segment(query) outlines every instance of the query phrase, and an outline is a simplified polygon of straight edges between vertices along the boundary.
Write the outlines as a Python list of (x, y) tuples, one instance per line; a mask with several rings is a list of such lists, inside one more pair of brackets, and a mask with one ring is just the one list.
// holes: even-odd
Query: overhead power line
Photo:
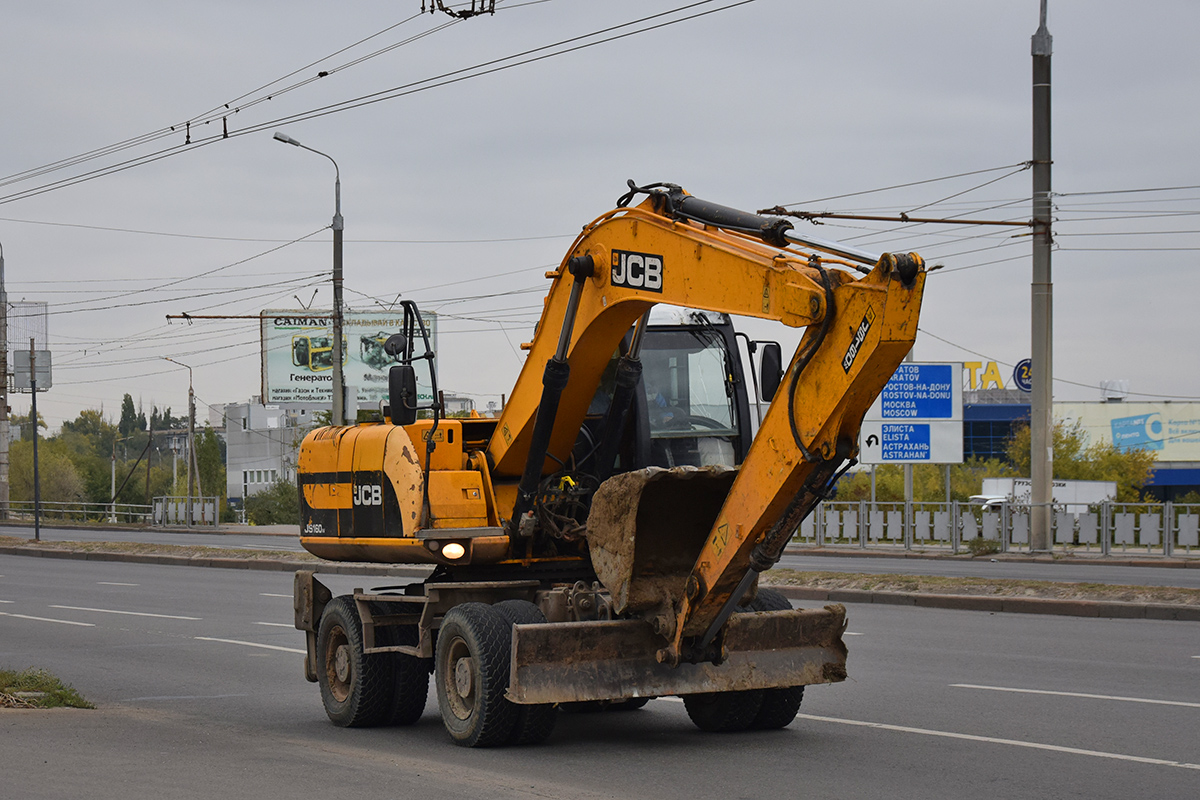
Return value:
[[(693, 10), (721, 0), (700, 0), (672, 9), (516, 53), (347, 100), (288, 115), (234, 130), (223, 129), (220, 133), (193, 139), (189, 124), (185, 141), (156, 151), (6, 195), (0, 196), (0, 204), (5, 204), (86, 182), (148, 164), (224, 140), (265, 131), (278, 126), (314, 119), (430, 90), (560, 56), (700, 18), (752, 3), (758, 0), (735, 0), (717, 8)], [(692, 11), (673, 19), (662, 18)], [(14, 181), (0, 180), (0, 186)]]

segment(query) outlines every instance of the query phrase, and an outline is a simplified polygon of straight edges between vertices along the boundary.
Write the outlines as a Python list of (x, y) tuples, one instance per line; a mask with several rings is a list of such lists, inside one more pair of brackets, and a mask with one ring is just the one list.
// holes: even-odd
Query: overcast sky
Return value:
[[(442, 389), (488, 400), (510, 391), (548, 283), (541, 275), (559, 262), (579, 227), (612, 207), (628, 179), (675, 182), (702, 198), (751, 210), (782, 203), (806, 210), (1027, 220), (1030, 202), (1030, 43), (1038, 21), (1038, 0), (944, 0), (812, 2), (715, 0), (685, 9), (682, 0), (508, 0), (491, 15), (460, 21), (420, 12), (420, 0), (167, 3), (133, 0), (100, 3), (64, 0), (7, 6), (0, 50), (5, 79), (0, 177), (0, 230), (9, 299), (47, 301), (55, 386), (38, 400), (52, 431), (83, 409), (102, 407), (114, 420), (126, 391), (143, 404), (185, 412), (188, 374), (163, 356), (191, 365), (199, 401), (217, 407), (259, 394), (259, 332), (252, 320), (168, 324), (168, 313), (252, 315), (265, 308), (329, 305), (334, 168), (324, 158), (271, 140), (276, 129), (336, 158), (342, 174), (347, 305), (369, 311), (403, 296), (443, 315), (439, 359)], [(1197, 253), (1200, 248), (1196, 31), (1200, 30), (1200, 4), (1190, 1), (1051, 0), (1057, 250), (1054, 255), (1056, 399), (1098, 400), (1101, 380), (1128, 379), (1134, 393), (1200, 399)], [(917, 360), (994, 360), (1010, 365), (1029, 355), (1030, 242), (1009, 229), (852, 223), (811, 229), (871, 250), (916, 250), (945, 269), (930, 276), (916, 349)], [(538, 56), (593, 42), (594, 46), (402, 96), (396, 90), (441, 75), (573, 39)], [(310, 112), (371, 95), (379, 102), (315, 117)], [(765, 325), (752, 330), (794, 347), (796, 332)], [(76, 183), (76, 179), (120, 165), (129, 168)], [(672, 23), (604, 44), (599, 39)], [(9, 401), (27, 414), (28, 394)]]

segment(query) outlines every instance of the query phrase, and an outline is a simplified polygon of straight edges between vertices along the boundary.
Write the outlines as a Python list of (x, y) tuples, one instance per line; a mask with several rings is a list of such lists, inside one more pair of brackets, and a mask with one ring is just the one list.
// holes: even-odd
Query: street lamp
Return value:
[(331, 415), (331, 425), (345, 425), (342, 327), (343, 329), (343, 309), (342, 288), (343, 280), (342, 263), (344, 226), (340, 203), (340, 171), (336, 161), (327, 154), (304, 145), (283, 133), (276, 131), (273, 139), (313, 152), (330, 160), (335, 166), (335, 213), (332, 221), (333, 239), (333, 386), (333, 393)]
[(187, 459), (188, 481), (186, 504), (185, 509), (187, 526), (191, 527), (193, 523), (193, 503), (194, 487), (199, 465), (196, 460), (194, 442), (195, 414), (195, 406), (193, 384), (193, 372), (190, 366), (169, 357), (163, 356), (163, 359), (189, 370), (189, 424), (187, 442), (188, 455)]

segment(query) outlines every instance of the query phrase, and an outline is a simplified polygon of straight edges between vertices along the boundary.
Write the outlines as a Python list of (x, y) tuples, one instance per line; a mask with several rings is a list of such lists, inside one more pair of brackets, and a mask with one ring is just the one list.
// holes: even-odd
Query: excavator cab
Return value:
[[(737, 467), (744, 458), (753, 435), (743, 365), (739, 357), (733, 324), (727, 314), (657, 306), (652, 312), (640, 353), (642, 368), (640, 384), (634, 396), (622, 446), (616, 467), (619, 472), (648, 467), (707, 466)], [(587, 453), (591, 441), (602, 434), (602, 420), (613, 394), (618, 353), (614, 355), (589, 408), (589, 418), (577, 452)], [(622, 349), (628, 351), (628, 336)]]

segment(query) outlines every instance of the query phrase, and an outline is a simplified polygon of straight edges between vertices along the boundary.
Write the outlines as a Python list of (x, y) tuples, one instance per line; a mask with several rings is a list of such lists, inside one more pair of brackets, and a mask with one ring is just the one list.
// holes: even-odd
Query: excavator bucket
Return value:
[(617, 475), (604, 482), (594, 495), (587, 523), (587, 537), (592, 563), (598, 578), (609, 591), (616, 613), (637, 613), (672, 607), (684, 593), (686, 582), (737, 473), (733, 468), (707, 467), (646, 468)]

